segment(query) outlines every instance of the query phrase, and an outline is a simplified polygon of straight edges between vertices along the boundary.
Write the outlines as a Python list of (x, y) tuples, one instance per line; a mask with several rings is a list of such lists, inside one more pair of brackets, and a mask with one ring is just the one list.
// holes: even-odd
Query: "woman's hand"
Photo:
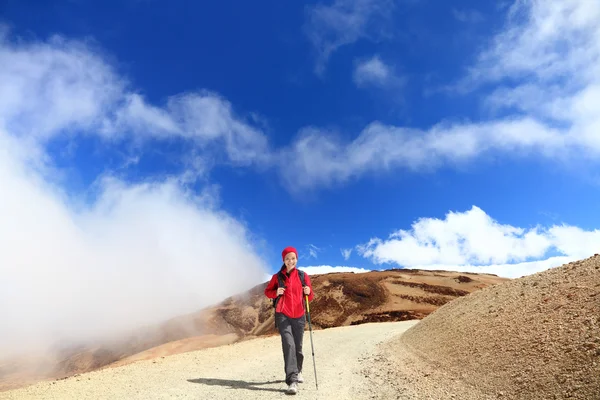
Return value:
[(304, 294), (306, 295), (310, 295), (310, 287), (308, 286), (304, 286)]
[(277, 290), (277, 295), (280, 296), (284, 294), (285, 288), (281, 287), (280, 286)]

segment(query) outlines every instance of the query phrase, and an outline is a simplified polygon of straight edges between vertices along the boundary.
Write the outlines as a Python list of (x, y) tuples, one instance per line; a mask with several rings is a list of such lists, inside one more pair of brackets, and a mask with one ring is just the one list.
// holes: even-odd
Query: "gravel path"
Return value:
[[(107, 369), (52, 382), (42, 382), (26, 388), (0, 393), (0, 399), (12, 400), (33, 399), (55, 400), (84, 399), (141, 399), (275, 399), (287, 397), (284, 393), (285, 388), (280, 336), (272, 336), (229, 345), (140, 362), (122, 367)], [(372, 399), (375, 395), (371, 381), (366, 375), (364, 361), (373, 359), (378, 351), (378, 345), (402, 333), (419, 321), (368, 324), (335, 328), (313, 332), (319, 387), (316, 391), (309, 331), (307, 327), (304, 339), (305, 364), (304, 369), (305, 383), (300, 384), (297, 397), (315, 399)]]

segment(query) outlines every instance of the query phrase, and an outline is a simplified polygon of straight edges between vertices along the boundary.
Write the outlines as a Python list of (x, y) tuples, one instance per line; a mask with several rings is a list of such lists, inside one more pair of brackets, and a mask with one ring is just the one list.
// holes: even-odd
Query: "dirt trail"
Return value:
[[(0, 399), (12, 400), (33, 399), (55, 400), (84, 399), (140, 399), (271, 399), (286, 398), (280, 336), (273, 336), (152, 360), (139, 361), (133, 364), (89, 373), (54, 382), (42, 382), (26, 388), (0, 393)], [(371, 399), (377, 396), (364, 372), (365, 362), (372, 359), (377, 353), (379, 344), (400, 334), (419, 321), (404, 321), (389, 323), (377, 323), (328, 329), (313, 332), (319, 391), (315, 387), (309, 330), (305, 332), (304, 343), (305, 362), (304, 367), (305, 383), (300, 384), (298, 398), (321, 399)]]

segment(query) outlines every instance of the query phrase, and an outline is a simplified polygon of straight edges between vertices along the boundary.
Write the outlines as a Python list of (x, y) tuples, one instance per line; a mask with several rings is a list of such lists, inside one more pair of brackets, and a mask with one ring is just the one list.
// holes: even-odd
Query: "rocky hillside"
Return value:
[(443, 306), (406, 332), (399, 340), (417, 355), (438, 368), (496, 398), (513, 399), (600, 399), (600, 255), (484, 289)]
[[(110, 366), (127, 364), (131, 362), (231, 343), (253, 337), (275, 333), (273, 309), (270, 300), (263, 295), (266, 282), (242, 294), (225, 299), (222, 303), (188, 315), (179, 316), (160, 325), (144, 328), (127, 337), (109, 342), (61, 350), (52, 356), (0, 361), (0, 390), (18, 387), (43, 379), (61, 378)], [(314, 329), (319, 329), (370, 322), (397, 321), (423, 318), (450, 301), (489, 286), (508, 281), (493, 275), (435, 271), (406, 270), (402, 269), (360, 274), (346, 273), (325, 274), (311, 277), (316, 297), (311, 306), (311, 317)]]
[[(311, 277), (316, 297), (310, 306), (313, 329), (319, 329), (372, 322), (399, 321), (423, 318), (441, 306), (457, 298), (491, 285), (504, 282), (506, 279), (484, 274), (464, 274), (442, 271), (399, 270), (380, 271), (361, 274), (345, 273), (328, 274)], [(241, 295), (228, 298), (218, 305), (201, 311), (200, 313), (179, 318), (179, 323), (199, 318), (203, 320), (203, 326), (213, 333), (223, 334), (234, 333), (243, 338), (276, 333), (274, 322), (274, 312), (270, 300), (264, 296), (265, 283)], [(173, 319), (167, 325), (177, 322)]]

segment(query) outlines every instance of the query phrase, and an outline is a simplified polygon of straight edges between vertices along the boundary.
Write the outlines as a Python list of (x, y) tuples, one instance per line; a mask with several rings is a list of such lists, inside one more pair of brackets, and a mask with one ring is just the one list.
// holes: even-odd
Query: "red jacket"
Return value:
[[(296, 268), (291, 271), (289, 275), (286, 273), (285, 265), (281, 270), (284, 276), (284, 282), (286, 289), (277, 304), (276, 311), (282, 313), (291, 318), (299, 318), (303, 316), (304, 312), (304, 295), (301, 281)], [(273, 299), (277, 297), (278, 279), (277, 274), (274, 274), (264, 291), (265, 295), (269, 298)], [(313, 301), (314, 295), (310, 279), (308, 274), (304, 273), (306, 286), (310, 287), (310, 294), (308, 297), (309, 301)]]

